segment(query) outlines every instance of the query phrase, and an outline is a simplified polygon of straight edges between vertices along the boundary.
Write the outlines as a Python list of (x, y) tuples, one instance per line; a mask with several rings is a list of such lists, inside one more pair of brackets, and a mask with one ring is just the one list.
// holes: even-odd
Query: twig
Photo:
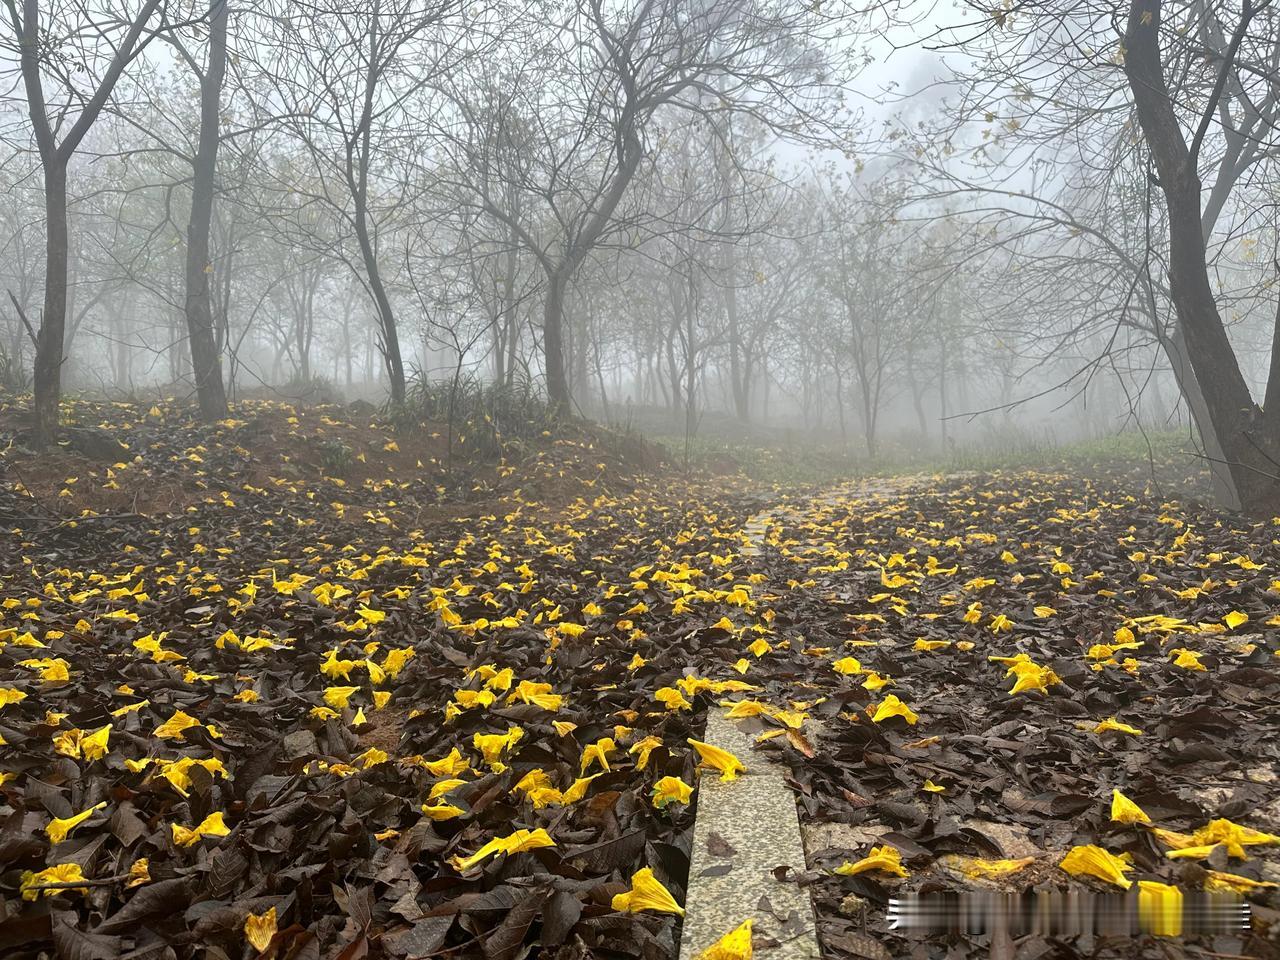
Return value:
[(108, 886), (130, 878), (131, 874), (127, 873), (98, 879), (88, 879), (80, 881), (69, 881), (35, 885), (23, 888), (27, 891), (58, 890)]
[(38, 350), (39, 346), (38, 338), (22, 308), (12, 291), (8, 289), (7, 293), (21, 321), (26, 329), (33, 346)]

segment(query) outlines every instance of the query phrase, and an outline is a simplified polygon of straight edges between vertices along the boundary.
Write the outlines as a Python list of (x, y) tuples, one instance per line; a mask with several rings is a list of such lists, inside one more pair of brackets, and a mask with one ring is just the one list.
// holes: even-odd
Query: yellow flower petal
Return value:
[(45, 827), (45, 831), (51, 843), (57, 844), (65, 840), (72, 830), (99, 810), (106, 807), (108, 803), (104, 801), (68, 818), (55, 818)]
[(199, 725), (199, 721), (187, 714), (181, 710), (175, 710), (171, 717), (155, 729), (154, 736), (165, 739), (184, 739), (183, 732), (187, 729)]
[(1280, 883), (1256, 881), (1246, 877), (1226, 872), (1208, 870), (1204, 885), (1204, 890), (1248, 894), (1259, 890), (1280, 887)]
[(856, 862), (847, 862), (836, 868), (834, 873), (845, 876), (852, 876), (865, 872), (875, 870), (905, 878), (910, 875), (901, 862), (900, 852), (894, 847), (886, 844), (881, 846), (873, 847), (868, 856)]
[(1189, 859), (1198, 860), (1207, 859), (1220, 844), (1215, 843), (1213, 844), (1191, 846), (1166, 852), (1166, 857), (1172, 859)]
[(667, 889), (655, 878), (651, 869), (647, 867), (635, 873), (632, 878), (630, 891), (613, 896), (611, 906), (615, 911), (636, 913), (647, 910), (656, 912), (671, 913), (683, 916), (685, 911), (675, 900)]
[(1020, 871), (1035, 861), (1034, 857), (1015, 859), (1002, 859), (990, 860), (953, 854), (944, 856), (942, 861), (946, 866), (954, 868), (970, 879), (992, 879), (1007, 876)]
[(127, 881), (126, 888), (132, 888), (150, 882), (151, 878), (149, 872), (149, 862), (148, 858), (140, 858), (131, 864)]
[(700, 954), (698, 960), (752, 960), (752, 935), (753, 919), (746, 919), (741, 925), (725, 935)]
[(890, 694), (876, 707), (872, 717), (873, 722), (880, 723), (895, 717), (900, 717), (910, 725), (915, 725), (919, 716), (906, 704), (895, 695)]
[(1130, 725), (1120, 722), (1114, 716), (1106, 719), (1098, 723), (1093, 729), (1093, 733), (1102, 733), (1110, 731), (1128, 734), (1134, 736), (1141, 736), (1143, 731)]
[(465, 872), (489, 857), (499, 853), (508, 855), (556, 845), (554, 841), (542, 827), (532, 831), (521, 829), (506, 837), (492, 839), (469, 857), (453, 857), (449, 863), (460, 872)]
[(246, 917), (244, 924), (244, 930), (246, 938), (250, 945), (260, 953), (265, 952), (269, 947), (277, 932), (277, 909), (273, 907), (264, 913), (259, 915), (250, 913)]
[(1234, 630), (1237, 627), (1249, 621), (1249, 616), (1241, 611), (1232, 611), (1223, 617), (1223, 621), (1229, 628)]
[(86, 893), (87, 887), (38, 890), (33, 888), (49, 884), (73, 883), (85, 880), (81, 866), (76, 863), (61, 863), (37, 872), (24, 872), (21, 877), (20, 890), (23, 899), (33, 901), (42, 896), (46, 897), (72, 893)]
[(1147, 814), (1135, 803), (1124, 795), (1117, 789), (1113, 789), (1111, 809), (1111, 821), (1127, 824), (1143, 823), (1148, 825), (1151, 821)]
[(738, 775), (746, 772), (746, 768), (734, 754), (704, 742), (690, 738), (686, 741), (694, 747), (699, 755), (701, 764), (720, 771), (722, 781), (731, 781), (737, 779)]
[(460, 808), (446, 802), (433, 805), (421, 805), (420, 809), (428, 818), (434, 821), (442, 821), (452, 819), (462, 815), (465, 812)]
[(1092, 876), (1126, 889), (1130, 888), (1133, 882), (1123, 874), (1132, 868), (1128, 863), (1106, 850), (1095, 845), (1079, 845), (1072, 848), (1059, 864), (1060, 868), (1074, 876)]
[(672, 803), (687, 804), (690, 800), (693, 788), (681, 779), (673, 776), (666, 776), (657, 781), (654, 785), (652, 799), (654, 807), (661, 809)]

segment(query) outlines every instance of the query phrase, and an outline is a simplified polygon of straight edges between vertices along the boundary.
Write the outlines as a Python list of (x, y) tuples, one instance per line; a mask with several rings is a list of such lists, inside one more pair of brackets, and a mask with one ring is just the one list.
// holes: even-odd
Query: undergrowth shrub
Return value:
[(512, 446), (521, 447), (532, 441), (551, 435), (559, 427), (549, 404), (535, 383), (526, 378), (518, 378), (510, 385), (485, 381), (472, 374), (465, 374), (455, 379), (429, 379), (416, 370), (407, 386), (405, 403), (401, 409), (391, 411), (391, 418), (398, 428), (417, 429), (428, 423), (444, 423), (449, 430), (451, 447), (456, 440), (470, 452), (488, 458), (502, 457)]

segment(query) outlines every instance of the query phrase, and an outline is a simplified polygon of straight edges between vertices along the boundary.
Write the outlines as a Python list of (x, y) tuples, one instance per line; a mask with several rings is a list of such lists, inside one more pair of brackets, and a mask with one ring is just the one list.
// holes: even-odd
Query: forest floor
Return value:
[[(1145, 492), (1128, 463), (1072, 474), (1028, 470), (791, 488), (659, 468), (646, 447), (589, 429), (505, 446), (488, 425), (473, 425), (451, 446), (440, 428), (395, 431), (367, 412), (246, 403), (228, 420), (206, 427), (177, 407), (77, 402), (67, 412), (78, 447), (36, 457), (4, 441), (19, 432), (17, 409), (0, 406), (0, 951), (4, 956), (282, 958), (676, 956), (699, 781), (730, 762), (693, 747), (707, 710), (726, 709), (791, 771), (811, 860), (797, 880), (812, 890), (829, 956), (1012, 956), (1013, 944), (970, 935), (911, 939), (886, 927), (888, 897), (938, 889), (1160, 890), (1151, 883), (1240, 892), (1254, 903), (1253, 933), (1180, 939), (1031, 936), (1015, 943), (1020, 956), (1275, 956), (1280, 914), (1280, 554), (1274, 524), (1246, 522)], [(768, 532), (759, 551), (744, 551), (747, 521), (763, 514)]]

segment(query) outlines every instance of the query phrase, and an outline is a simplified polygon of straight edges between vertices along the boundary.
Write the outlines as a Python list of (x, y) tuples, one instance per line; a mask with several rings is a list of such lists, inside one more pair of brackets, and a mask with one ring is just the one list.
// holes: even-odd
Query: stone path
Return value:
[[(811, 897), (805, 887), (775, 878), (779, 867), (787, 867), (792, 875), (806, 871), (807, 864), (794, 795), (785, 781), (786, 769), (754, 750), (754, 740), (714, 707), (709, 713), (703, 740), (737, 755), (748, 771), (732, 782), (722, 783), (715, 774), (705, 774), (700, 782), (689, 883), (687, 887), (680, 960), (696, 960), (708, 947), (749, 918), (753, 919), (753, 942), (772, 960), (818, 960), (820, 956)], [(857, 481), (829, 492), (821, 499), (829, 504), (849, 496), (884, 496), (897, 494), (930, 481), (921, 476)], [(743, 531), (748, 541), (740, 552), (746, 558), (758, 556), (775, 512), (765, 511), (749, 519)], [(785, 515), (795, 508), (783, 507), (776, 514)]]
[[(807, 868), (794, 796), (784, 780), (785, 769), (755, 752), (753, 738), (739, 730), (717, 707), (710, 710), (703, 740), (737, 755), (748, 770), (736, 780), (723, 784), (715, 774), (704, 775), (700, 784), (680, 955), (681, 960), (695, 960), (714, 942), (749, 918), (754, 919), (753, 940), (759, 946), (776, 941), (778, 946), (768, 951), (769, 960), (816, 960), (820, 957), (811, 898), (807, 890), (795, 883), (776, 880), (774, 870), (785, 865), (795, 875)], [(751, 518), (744, 531), (751, 541), (742, 551), (745, 556), (759, 555), (759, 542), (766, 534), (770, 514), (763, 513)]]
[(753, 742), (717, 709), (710, 711), (704, 741), (734, 753), (747, 767), (747, 773), (725, 784), (713, 773), (704, 774), (700, 784), (680, 959), (694, 960), (715, 941), (751, 917), (756, 946), (775, 940), (779, 945), (766, 954), (772, 960), (816, 960), (820, 957), (811, 898), (805, 887), (775, 879), (775, 869), (786, 865), (793, 875), (805, 871), (806, 864), (793, 792), (783, 781), (784, 769), (752, 751)]

